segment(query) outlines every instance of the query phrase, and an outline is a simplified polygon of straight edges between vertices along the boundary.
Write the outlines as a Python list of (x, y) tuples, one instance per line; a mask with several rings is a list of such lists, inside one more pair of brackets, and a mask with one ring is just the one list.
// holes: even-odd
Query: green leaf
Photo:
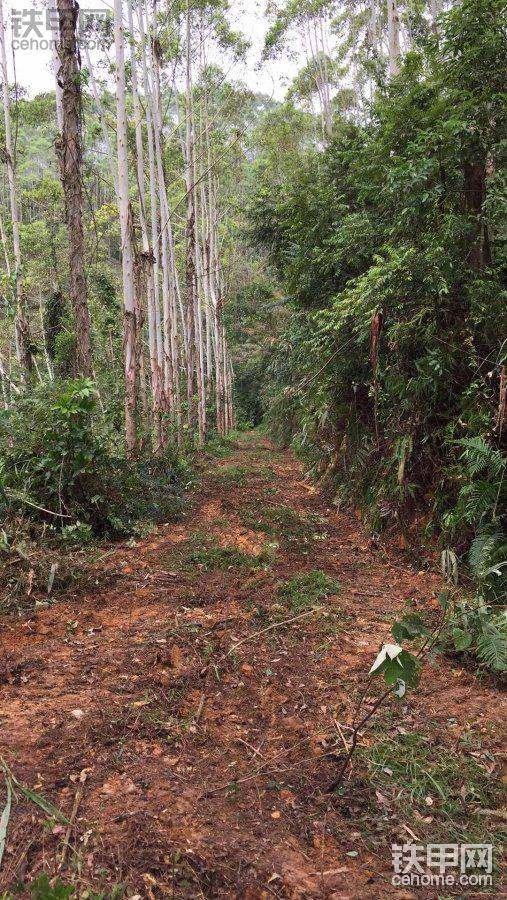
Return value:
[(442, 591), (438, 597), (438, 602), (443, 611), (446, 612), (449, 606), (450, 599), (448, 591)]
[(383, 667), (387, 661), (395, 659), (402, 651), (402, 646), (390, 644), (385, 644), (380, 651), (375, 660), (370, 670), (370, 674), (383, 671)]
[(388, 686), (395, 684), (401, 679), (407, 686), (414, 687), (417, 685), (419, 678), (419, 669), (417, 661), (415, 657), (404, 649), (395, 659), (389, 661), (384, 668), (384, 673), (385, 681)]
[(460, 628), (453, 628), (453, 638), (456, 651), (463, 651), (467, 649), (471, 646), (473, 639), (472, 634)]
[(395, 623), (392, 628), (392, 632), (394, 639), (398, 642), (405, 640), (411, 641), (420, 636), (428, 636), (429, 632), (420, 616), (414, 613), (410, 613), (403, 616), (402, 619)]
[(30, 893), (34, 900), (65, 900), (75, 894), (74, 887), (66, 885), (58, 878), (53, 886), (52, 886), (46, 874), (42, 874), (34, 881), (30, 887)]
[(61, 811), (42, 795), (37, 793), (24, 785), (15, 780), (15, 784), (24, 796), (44, 811), (49, 816), (64, 824), (68, 824), (68, 820)]

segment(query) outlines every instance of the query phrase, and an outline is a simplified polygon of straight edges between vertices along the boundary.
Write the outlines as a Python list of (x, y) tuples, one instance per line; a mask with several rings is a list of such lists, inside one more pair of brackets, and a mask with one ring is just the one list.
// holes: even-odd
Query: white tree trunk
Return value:
[(61, 134), (63, 127), (63, 116), (62, 89), (58, 79), (58, 73), (60, 66), (60, 62), (57, 49), (60, 37), (59, 35), (58, 16), (56, 6), (56, 0), (48, 0), (48, 6), (49, 18), (52, 40), (52, 45), (51, 49), (52, 55), (52, 64), (55, 76), (56, 117), (58, 132)]
[[(197, 420), (199, 445), (204, 443), (206, 432), (205, 390), (204, 386), (201, 309), (199, 292), (202, 270), (200, 262), (198, 240), (194, 121), (193, 112), (192, 47), (191, 18), (189, 2), (187, 0), (186, 13), (186, 102), (185, 106), (186, 120), (185, 164), (187, 195), (187, 226), (186, 230), (187, 250), (186, 272), (187, 276), (187, 304), (189, 319), (189, 356), (192, 360), (187, 365), (188, 374), (189, 424), (193, 428), (193, 414), (190, 408), (194, 406), (194, 383), (197, 389)], [(190, 353), (190, 342), (194, 345)]]
[(107, 124), (106, 116), (100, 96), (89, 53), (88, 47), (85, 40), (84, 45), (85, 56), (87, 67), (89, 74), (92, 93), (97, 109), (103, 139), (105, 144), (109, 168), (117, 200), (118, 200), (118, 174), (117, 163), (115, 158)]
[(127, 144), (127, 130), (124, 34), (122, 15), (122, 0), (114, 0), (114, 35), (116, 68), (115, 72), (116, 86), (118, 179), (118, 201), (120, 221), (124, 311), (124, 355), (125, 377), (125, 433), (127, 455), (132, 456), (137, 448), (136, 417), (137, 406), (136, 337), (135, 284), (131, 213), (129, 199), (129, 186)]
[(141, 52), (143, 87), (145, 102), (149, 173), (151, 245), (154, 255), (153, 270), (153, 308), (148, 310), (149, 318), (150, 357), (152, 361), (152, 371), (157, 370), (156, 388), (157, 394), (156, 405), (160, 415), (164, 407), (163, 379), (164, 356), (161, 311), (160, 312), (160, 272), (159, 257), (160, 249), (158, 215), (159, 204), (157, 200), (157, 180), (154, 143), (154, 131), (152, 111), (153, 101), (148, 75), (146, 43), (146, 36), (144, 24), (144, 11), (140, 6), (138, 14), (141, 36)]
[[(167, 196), (163, 161), (162, 132), (163, 128), (159, 65), (157, 57), (152, 48), (150, 56), (151, 69), (153, 77), (153, 90), (150, 96), (154, 129), (155, 158), (161, 219), (160, 240), (160, 248), (162, 264), (163, 334), (164, 362), (164, 384), (172, 420), (176, 427), (178, 441), (181, 441), (181, 407), (179, 383), (179, 366), (177, 308), (177, 297), (179, 289), (175, 258), (173, 231)], [(151, 48), (154, 42), (150, 41)]]
[(400, 70), (400, 27), (397, 0), (387, 0), (388, 45), (388, 52), (389, 72), (391, 76), (396, 76)]
[[(139, 96), (137, 72), (137, 64), (134, 39), (134, 27), (132, 7), (132, 0), (127, 0), (128, 18), (130, 37), (130, 51), (132, 90), (136, 145), (136, 171), (139, 199), (142, 242), (142, 263), (145, 275), (147, 295), (148, 329), (148, 342), (150, 361), (152, 397), (155, 431), (155, 452), (160, 452), (163, 443), (161, 414), (162, 410), (162, 388), (160, 384), (160, 371), (158, 361), (157, 338), (157, 320), (155, 306), (154, 254), (150, 243), (147, 220), (143, 136), (142, 128), (144, 117)], [(153, 150), (153, 135), (149, 133), (148, 139)], [(151, 118), (148, 126), (151, 132)]]

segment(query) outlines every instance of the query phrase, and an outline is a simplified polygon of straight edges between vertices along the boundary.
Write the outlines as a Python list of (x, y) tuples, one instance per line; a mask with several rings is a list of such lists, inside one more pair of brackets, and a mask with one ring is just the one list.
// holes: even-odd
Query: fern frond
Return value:
[(505, 534), (500, 530), (496, 529), (478, 532), (470, 547), (469, 554), (469, 563), (472, 573), (477, 579), (482, 580), (490, 571), (494, 565), (507, 558), (507, 543)]
[(466, 464), (471, 475), (474, 476), (481, 473), (487, 472), (489, 476), (498, 477), (506, 465), (506, 460), (503, 454), (498, 450), (493, 448), (482, 438), (478, 437), (462, 439), (456, 442), (465, 449), (460, 459)]
[(477, 655), (481, 661), (493, 671), (498, 672), (507, 672), (507, 613), (503, 612), (492, 617), (483, 624), (482, 632), (477, 641), (476, 645)]

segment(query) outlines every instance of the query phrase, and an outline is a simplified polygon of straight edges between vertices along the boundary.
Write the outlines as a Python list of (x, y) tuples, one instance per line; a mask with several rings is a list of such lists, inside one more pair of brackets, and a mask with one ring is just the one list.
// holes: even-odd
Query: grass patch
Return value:
[(263, 479), (269, 479), (271, 480), (276, 477), (276, 473), (274, 468), (267, 464), (263, 464), (256, 469), (255, 474), (258, 478)]
[(274, 535), (289, 538), (308, 536), (313, 530), (314, 524), (311, 520), (301, 516), (291, 508), (284, 506), (268, 506), (259, 509), (242, 511), (240, 515), (243, 524), (252, 530), (258, 530), (270, 535)]
[(205, 450), (207, 456), (222, 458), (229, 456), (237, 449), (237, 444), (239, 433), (237, 432), (232, 432), (226, 436), (216, 434), (213, 438), (207, 440)]
[(383, 798), (384, 816), (391, 822), (394, 809), (400, 812), (400, 821), (408, 823), (418, 836), (436, 842), (496, 843), (499, 839), (499, 833), (492, 834), (486, 817), (480, 814), (478, 810), (495, 808), (500, 798), (500, 783), (488, 772), (486, 755), (481, 753), (480, 744), (469, 732), (469, 745), (452, 748), (436, 741), (434, 737), (412, 732), (395, 736), (383, 734), (368, 747), (360, 749), (358, 756), (366, 767), (369, 782), (374, 791)]
[(240, 466), (224, 466), (214, 472), (213, 477), (214, 481), (225, 487), (243, 486), (245, 484), (246, 476), (248, 471), (247, 468)]
[(337, 592), (338, 584), (321, 570), (313, 570), (313, 571), (296, 576), (285, 583), (278, 590), (278, 597), (290, 611), (296, 614), (320, 602), (328, 596)]
[(221, 570), (225, 571), (232, 569), (247, 573), (269, 565), (272, 561), (278, 545), (266, 544), (259, 554), (250, 554), (238, 549), (234, 546), (221, 546), (213, 535), (200, 531), (196, 531), (189, 540), (163, 555), (162, 560), (164, 564), (183, 571), (191, 578), (197, 578), (202, 571)]
[(207, 570), (217, 569), (222, 570), (237, 569), (241, 571), (247, 571), (265, 562), (264, 554), (257, 556), (250, 555), (232, 546), (221, 547), (212, 537), (197, 532), (192, 538), (190, 551), (187, 558), (189, 563)]

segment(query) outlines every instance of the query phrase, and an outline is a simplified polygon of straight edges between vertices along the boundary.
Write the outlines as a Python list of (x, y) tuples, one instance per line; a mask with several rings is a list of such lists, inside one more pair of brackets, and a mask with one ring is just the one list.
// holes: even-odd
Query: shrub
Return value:
[(79, 378), (42, 385), (0, 415), (0, 494), (6, 516), (20, 509), (33, 520), (49, 522), (67, 542), (78, 540), (85, 534), (130, 534), (139, 520), (162, 521), (173, 516), (179, 507), (182, 481), (189, 475), (182, 460), (172, 450), (160, 458), (144, 456), (133, 462), (127, 461), (116, 449), (112, 434), (108, 431), (97, 411), (97, 393), (90, 380)]

